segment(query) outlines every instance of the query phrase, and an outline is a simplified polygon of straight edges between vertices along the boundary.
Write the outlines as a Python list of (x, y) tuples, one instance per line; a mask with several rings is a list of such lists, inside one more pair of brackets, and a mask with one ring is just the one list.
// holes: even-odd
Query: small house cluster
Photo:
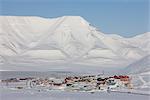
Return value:
[(125, 88), (131, 89), (133, 88), (131, 83), (131, 79), (130, 77), (125, 75), (121, 75), (117, 76), (118, 75), (113, 76), (109, 76), (93, 75), (88, 75), (84, 76), (71, 76), (63, 78), (31, 78), (33, 77), (25, 78), (12, 78), (5, 80), (1, 80), (1, 83), (6, 83), (7, 87), (9, 85), (11, 85), (11, 83), (18, 83), (22, 82), (26, 83), (24, 85), (20, 85), (16, 84), (17, 86), (15, 87), (19, 89), (28, 88), (38, 88), (42, 89), (57, 90), (77, 91), (107, 91), (112, 89)]

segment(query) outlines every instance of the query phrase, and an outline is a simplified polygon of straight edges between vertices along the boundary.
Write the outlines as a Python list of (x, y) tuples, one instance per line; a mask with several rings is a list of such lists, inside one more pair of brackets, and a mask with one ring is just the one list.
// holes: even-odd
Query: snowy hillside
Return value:
[[(142, 35), (127, 39), (120, 36), (114, 35), (110, 35), (104, 34), (98, 31), (92, 26), (86, 20), (79, 16), (65, 16), (51, 19), (38, 17), (12, 16), (0, 16), (0, 64), (1, 70), (20, 70), (18, 66), (25, 66), (26, 69), (28, 68), (26, 66), (36, 66), (31, 69), (36, 69), (39, 64), (39, 66), (46, 65), (52, 68), (51, 64), (56, 64), (63, 65), (64, 63), (71, 64), (86, 65), (102, 67), (117, 67), (126, 66), (144, 57), (149, 54), (149, 32)], [(16, 67), (10, 67), (14, 65)]]
[(148, 55), (144, 57), (137, 61), (136, 61), (133, 63), (124, 68), (122, 71), (119, 71), (123, 73), (124, 72), (126, 74), (131, 75), (132, 79), (133, 79), (132, 82), (133, 83), (135, 88), (139, 89), (139, 88), (144, 90), (148, 90), (149, 92), (150, 87), (149, 89), (150, 83), (150, 76), (149, 78), (150, 74), (150, 55)]
[(139, 60), (131, 64), (124, 69), (126, 73), (131, 74), (138, 74), (146, 72), (150, 72), (150, 55), (149, 55), (147, 56), (146, 56)]
[(143, 34), (133, 37), (133, 38), (126, 39), (130, 42), (130, 43), (137, 47), (138, 47), (144, 50), (145, 51), (149, 52), (150, 54), (150, 32), (148, 32)]

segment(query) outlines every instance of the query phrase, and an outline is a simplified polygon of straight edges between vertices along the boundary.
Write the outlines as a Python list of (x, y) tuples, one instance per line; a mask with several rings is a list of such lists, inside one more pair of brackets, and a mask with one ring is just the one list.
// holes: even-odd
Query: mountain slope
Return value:
[(66, 16), (50, 19), (43, 18), (39, 17), (30, 17), (20, 16), (22, 17), (14, 16), (0, 16), (0, 59), (1, 65), (5, 69), (7, 69), (7, 66), (15, 65), (16, 66), (21, 64), (25, 66), (29, 66), (41, 64), (46, 64), (51, 65), (51, 63), (70, 63), (90, 65), (97, 66), (126, 66), (140, 59), (148, 54), (147, 50), (148, 50), (149, 46), (147, 46), (147, 42), (143, 42), (146, 46), (138, 47), (137, 43), (144, 40), (149, 41), (149, 39), (145, 35), (141, 37), (128, 39), (115, 35), (107, 35), (98, 31), (92, 26), (86, 20), (79, 16)]
[(149, 53), (150, 53), (150, 32), (148, 32), (134, 37), (132, 38), (128, 38), (127, 40), (133, 45)]
[(139, 60), (131, 64), (124, 69), (124, 72), (130, 74), (128, 73), (133, 74), (138, 74), (146, 72), (150, 72), (150, 55), (148, 55)]

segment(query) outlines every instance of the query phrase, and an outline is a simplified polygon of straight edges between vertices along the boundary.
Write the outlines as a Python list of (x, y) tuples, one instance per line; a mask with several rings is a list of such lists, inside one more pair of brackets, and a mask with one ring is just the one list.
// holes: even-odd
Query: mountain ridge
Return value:
[[(65, 16), (51, 19), (47, 18), (38, 17), (34, 17), (10, 16), (0, 16), (0, 55), (0, 59), (1, 65), (10, 64), (15, 60), (17, 65), (18, 62), (24, 62), (22, 63), (28, 62), (33, 63), (28, 60), (34, 60), (38, 59), (42, 60), (42, 64), (46, 61), (50, 62), (55, 60), (59, 62), (59, 61), (68, 62), (81, 63), (97, 65), (97, 64), (102, 65), (106, 64), (110, 66), (114, 64), (121, 66), (128, 65), (135, 61), (140, 59), (148, 54), (149, 48), (149, 42), (142, 42), (147, 46), (143, 50), (142, 43), (140, 47), (138, 45), (139, 37), (138, 39), (130, 38), (125, 38), (121, 36), (115, 35), (108, 35), (103, 33), (99, 31), (83, 18), (79, 16)], [(150, 40), (144, 36), (142, 36), (145, 40), (149, 41)], [(114, 61), (119, 60), (118, 63)], [(136, 39), (138, 41), (134, 42)], [(149, 33), (144, 34), (150, 34)], [(141, 41), (144, 39), (140, 40)]]

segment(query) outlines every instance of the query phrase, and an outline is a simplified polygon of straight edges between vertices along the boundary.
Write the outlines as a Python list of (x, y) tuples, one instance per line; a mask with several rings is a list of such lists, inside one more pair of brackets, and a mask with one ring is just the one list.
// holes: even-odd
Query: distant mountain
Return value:
[[(99, 31), (84, 19), (79, 16), (65, 16), (57, 18), (53, 18), (51, 19), (38, 17), (18, 16), (0, 16), (0, 66), (7, 70), (7, 65), (11, 66), (12, 65), (20, 65), (29, 66), (41, 64), (46, 64), (50, 65), (52, 63), (57, 63), (61, 64), (66, 63), (70, 63), (90, 65), (97, 66), (109, 66), (107, 67), (116, 66), (126, 66), (144, 57), (149, 54), (150, 47), (149, 44), (149, 32), (142, 35), (131, 38), (126, 38), (116, 35), (108, 35), (103, 33)], [(16, 66), (13, 70), (17, 70)]]

